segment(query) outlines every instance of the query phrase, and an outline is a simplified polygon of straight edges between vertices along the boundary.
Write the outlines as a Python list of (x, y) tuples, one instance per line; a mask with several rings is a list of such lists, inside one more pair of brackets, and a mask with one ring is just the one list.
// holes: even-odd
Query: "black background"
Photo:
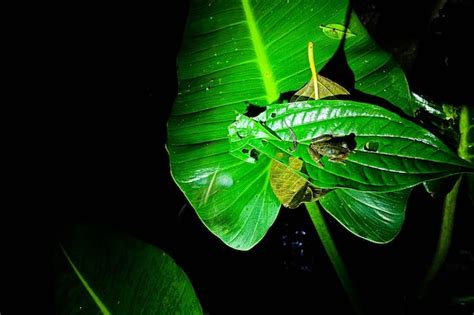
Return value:
[[(40, 154), (44, 163), (37, 163), (31, 184), (36, 192), (20, 196), (33, 201), (33, 207), (27, 211), (18, 204), (11, 218), (3, 221), (4, 279), (2, 283), (10, 294), (0, 300), (6, 314), (25, 313), (27, 308), (54, 314), (52, 253), (56, 250), (62, 231), (78, 223), (109, 226), (162, 248), (175, 259), (188, 275), (205, 311), (211, 314), (246, 313), (258, 311), (304, 313), (314, 313), (325, 309), (350, 315), (350, 306), (306, 213), (301, 209), (291, 211), (284, 208), (266, 237), (252, 251), (242, 252), (228, 248), (204, 227), (170, 176), (168, 156), (165, 149), (167, 120), (177, 91), (176, 62), (188, 7), (186, 0), (163, 5), (147, 3), (142, 6), (97, 8), (85, 6), (67, 12), (53, 28), (52, 41), (60, 40), (60, 53), (56, 52), (52, 61), (58, 66), (53, 98), (59, 100), (60, 106), (47, 108), (47, 136)], [(469, 227), (474, 218), (465, 190), (461, 191), (453, 238), (453, 247), (433, 298), (426, 302), (416, 302), (413, 298), (415, 286), (434, 250), (441, 211), (440, 200), (433, 200), (419, 187), (410, 198), (406, 221), (401, 233), (394, 242), (384, 246), (370, 244), (351, 235), (329, 216), (325, 217), (348, 269), (368, 308), (375, 313), (394, 314), (436, 310), (449, 314), (468, 314), (466, 309), (451, 309), (443, 299), (452, 293), (473, 291), (472, 283), (465, 278), (473, 275), (473, 262), (459, 253), (472, 252), (473, 232)], [(393, 51), (411, 40), (420, 40), (418, 56), (405, 65), (412, 88), (438, 99), (460, 104), (471, 101), (467, 80), (460, 79), (472, 63), (467, 45), (471, 2), (458, 2), (438, 24), (429, 23), (431, 2), (399, 1), (357, 1), (356, 8), (370, 20), (371, 13), (379, 17), (369, 29), (382, 46)], [(441, 27), (443, 35), (435, 35), (434, 27)], [(450, 60), (448, 68), (444, 62), (447, 56)], [(443, 78), (450, 78), (440, 87)], [(7, 227), (16, 231), (7, 233)]]

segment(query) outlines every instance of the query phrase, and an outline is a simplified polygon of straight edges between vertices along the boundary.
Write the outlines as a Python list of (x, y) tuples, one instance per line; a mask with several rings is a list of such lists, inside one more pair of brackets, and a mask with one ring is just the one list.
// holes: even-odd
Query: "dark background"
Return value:
[[(312, 313), (330, 308), (332, 313), (351, 314), (348, 301), (305, 211), (282, 209), (274, 225), (263, 240), (252, 251), (242, 252), (228, 248), (205, 228), (171, 178), (166, 150), (166, 123), (177, 91), (176, 60), (188, 7), (187, 1), (177, 1), (162, 7), (149, 3), (139, 7), (82, 8), (86, 18), (71, 13), (65, 37), (59, 62), (58, 95), (63, 107), (50, 113), (56, 122), (48, 128), (51, 139), (45, 154), (47, 161), (35, 177), (34, 185), (40, 193), (31, 195), (36, 207), (23, 216), (21, 206), (4, 224), (15, 229), (20, 242), (10, 242), (11, 234), (3, 233), (5, 273), (3, 284), (12, 295), (0, 301), (0, 306), (12, 311), (4, 314), (22, 313), (32, 307), (37, 311), (54, 312), (52, 255), (63, 230), (79, 223), (109, 226), (162, 248), (175, 259), (188, 275), (205, 311), (211, 314), (245, 313), (261, 311), (273, 312)], [(415, 287), (434, 252), (441, 213), (441, 201), (432, 199), (418, 186), (411, 197), (403, 230), (394, 242), (383, 246), (371, 244), (351, 235), (329, 216), (325, 217), (350, 274), (371, 312), (389, 314), (416, 314), (429, 311), (447, 314), (471, 314), (468, 306), (451, 305), (448, 300), (452, 295), (473, 293), (474, 262), (472, 245), (474, 216), (465, 191), (460, 192), (460, 205), (456, 214), (452, 248), (445, 267), (429, 299), (421, 302), (414, 299)], [(353, 3), (362, 20), (382, 47), (394, 53), (406, 71), (412, 89), (435, 99), (461, 105), (473, 100), (470, 93), (472, 50), (468, 48), (473, 1), (449, 1), (440, 17), (430, 22), (436, 2), (366, 0)]]

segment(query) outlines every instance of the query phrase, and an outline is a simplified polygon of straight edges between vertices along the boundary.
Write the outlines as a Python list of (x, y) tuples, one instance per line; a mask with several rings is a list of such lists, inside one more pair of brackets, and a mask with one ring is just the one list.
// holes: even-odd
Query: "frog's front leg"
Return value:
[(320, 161), (322, 157), (322, 155), (317, 152), (317, 151), (313, 149), (311, 145), (307, 148), (308, 154), (309, 154), (313, 161), (315, 161), (320, 168), (324, 167), (324, 166)]

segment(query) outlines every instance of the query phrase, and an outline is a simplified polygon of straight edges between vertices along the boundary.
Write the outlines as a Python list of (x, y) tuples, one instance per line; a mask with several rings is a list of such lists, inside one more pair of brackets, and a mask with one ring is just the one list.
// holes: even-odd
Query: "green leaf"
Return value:
[(373, 41), (354, 12), (350, 19), (349, 27), (357, 36), (349, 38), (344, 42), (344, 50), (348, 65), (354, 74), (355, 84), (355, 90), (380, 98), (399, 108), (405, 113), (411, 116), (415, 116), (415, 112), (418, 107), (412, 99), (407, 80), (403, 72), (391, 55), (384, 51)]
[[(411, 122), (378, 106), (352, 101), (327, 100), (272, 105), (253, 120), (240, 114), (229, 128), (229, 136), (233, 148), (239, 148), (238, 142), (243, 141), (255, 149), (275, 159), (275, 154), (266, 143), (270, 143), (284, 152), (303, 159), (306, 163), (306, 168), (315, 186), (326, 189), (337, 188), (348, 188), (371, 191), (394, 191), (409, 188), (426, 180), (445, 177), (454, 174), (473, 170), (473, 166), (458, 157), (437, 138), (426, 130)], [(323, 168), (307, 154), (307, 148), (313, 138), (326, 134), (338, 136), (355, 134), (356, 148), (344, 159), (344, 164), (328, 161), (326, 156), (322, 158)], [(292, 136), (289, 127), (298, 140), (299, 145), (295, 152), (288, 150), (292, 145)]]
[[(341, 95), (349, 95), (349, 92), (343, 87), (329, 79), (323, 76), (318, 74), (316, 83), (318, 87), (319, 99)], [(297, 91), (293, 97), (291, 98), (291, 102), (311, 99), (315, 99), (315, 86), (314, 81), (312, 78), (301, 90)]]
[(453, 121), (458, 119), (459, 114), (457, 109), (453, 105), (445, 104), (439, 104), (420, 95), (412, 92), (413, 100), (416, 105), (420, 109), (441, 120), (448, 121)]
[(438, 103), (412, 92), (413, 100), (416, 106), (419, 106), (415, 111), (416, 119), (428, 129), (432, 131), (442, 138), (449, 147), (453, 148), (457, 148), (460, 138), (458, 127), (459, 123), (459, 108), (449, 104)]
[(362, 238), (375, 243), (387, 243), (394, 239), (396, 235), (400, 232), (405, 216), (405, 211), (408, 197), (410, 193), (410, 189), (395, 192), (383, 193), (376, 193), (352, 190), (348, 189), (337, 189), (320, 198), (320, 202), (325, 209), (339, 222), (347, 229), (354, 234)]
[(55, 258), (56, 268), (56, 314), (136, 314), (140, 313), (153, 314), (203, 314), (202, 309), (188, 277), (176, 263), (164, 252), (152, 246), (131, 238), (92, 228), (81, 227), (74, 229), (62, 244), (61, 249)]
[[(302, 88), (312, 76), (308, 66), (307, 43), (311, 40), (314, 44), (316, 67), (320, 71), (333, 56), (341, 41), (327, 36), (320, 26), (333, 24), (344, 25), (348, 1), (294, 0), (285, 3), (262, 1), (222, 1), (193, 1), (191, 7), (182, 45), (178, 58), (178, 75), (179, 91), (168, 124), (168, 145), (172, 176), (203, 222), (214, 234), (231, 247), (243, 250), (250, 249), (261, 240), (276, 218), (281, 205), (268, 183), (270, 160), (265, 156), (259, 157), (256, 150), (241, 151), (233, 150), (227, 140), (227, 128), (235, 118), (235, 112), (244, 113), (248, 104), (267, 105), (277, 101), (282, 94)], [(345, 36), (344, 50), (347, 61), (355, 76), (355, 89), (384, 99), (408, 113), (413, 114), (412, 104), (405, 76), (393, 59), (373, 42), (355, 14), (350, 19), (349, 30), (358, 36)], [(247, 144), (241, 144), (241, 150), (246, 149)], [(243, 160), (255, 162), (250, 164)]]
[(337, 39), (341, 39), (345, 37), (349, 37), (356, 36), (351, 30), (342, 25), (338, 24), (330, 24), (326, 25), (320, 25), (320, 27), (323, 31), (324, 34), (330, 38)]
[(438, 198), (443, 197), (451, 191), (459, 178), (459, 174), (454, 176), (432, 180), (427, 181), (422, 183), (426, 191), (427, 192), (434, 198)]
[[(276, 218), (280, 205), (270, 186), (268, 178), (270, 160), (263, 156), (257, 163), (249, 164), (229, 154), (230, 147), (227, 138), (227, 127), (235, 118), (235, 111), (244, 112), (248, 104), (265, 105), (277, 101), (282, 93), (299, 90), (312, 77), (308, 66), (307, 41), (315, 42), (316, 66), (321, 69), (336, 51), (340, 41), (326, 37), (318, 25), (332, 23), (344, 24), (347, 1), (337, 1), (328, 6), (325, 1), (291, 1), (287, 3), (244, 1), (193, 1), (178, 61), (179, 90), (168, 125), (168, 149), (170, 157), (172, 175), (205, 225), (226, 244), (237, 249), (248, 250), (260, 241)], [(249, 151), (247, 156), (248, 160), (254, 160)]]

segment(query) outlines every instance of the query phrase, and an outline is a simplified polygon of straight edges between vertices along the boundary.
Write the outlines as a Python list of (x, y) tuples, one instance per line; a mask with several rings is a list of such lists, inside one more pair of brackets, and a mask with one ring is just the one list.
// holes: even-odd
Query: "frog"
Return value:
[(322, 135), (312, 139), (310, 144), (308, 148), (308, 152), (311, 158), (316, 162), (319, 167), (324, 167), (320, 159), (324, 156), (328, 157), (329, 161), (338, 163), (345, 164), (344, 161), (350, 153), (354, 150), (355, 146), (355, 135), (351, 133), (350, 135), (338, 137), (330, 134)]

